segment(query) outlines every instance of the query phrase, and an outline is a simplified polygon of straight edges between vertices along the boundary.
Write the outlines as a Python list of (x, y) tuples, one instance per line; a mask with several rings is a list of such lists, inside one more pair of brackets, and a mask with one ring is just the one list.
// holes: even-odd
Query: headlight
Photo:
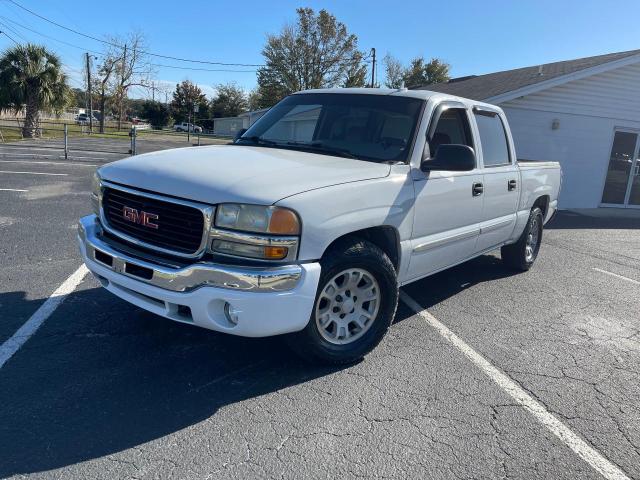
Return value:
[(100, 191), (100, 177), (97, 172), (95, 172), (92, 179), (92, 183), (91, 200), (93, 212), (97, 215), (99, 215)]
[(237, 204), (223, 204), (218, 207), (216, 216), (215, 225), (221, 228), (251, 232), (263, 233), (279, 235), (298, 235), (300, 232), (300, 222), (295, 212), (285, 208), (280, 207)]
[(264, 260), (291, 260), (296, 259), (300, 229), (300, 222), (296, 213), (291, 210), (280, 207), (239, 204), (220, 204), (217, 209), (215, 225), (219, 230), (212, 231), (211, 251), (215, 253)]

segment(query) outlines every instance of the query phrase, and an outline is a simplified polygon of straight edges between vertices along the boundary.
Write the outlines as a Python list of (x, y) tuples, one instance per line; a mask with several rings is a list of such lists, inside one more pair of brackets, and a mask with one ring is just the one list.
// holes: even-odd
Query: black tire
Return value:
[[(370, 242), (355, 238), (339, 242), (328, 251), (321, 260), (321, 275), (314, 305), (308, 324), (303, 330), (287, 336), (287, 343), (298, 355), (310, 362), (336, 365), (353, 363), (361, 359), (378, 345), (386, 333), (394, 318), (398, 302), (399, 290), (395, 268), (388, 256), (379, 248)], [(320, 328), (316, 321), (316, 311), (321, 293), (327, 285), (335, 276), (348, 269), (360, 269), (371, 275), (378, 284), (380, 292), (380, 300), (377, 312), (367, 330), (351, 343), (345, 344), (338, 344), (328, 341), (320, 332)]]
[[(530, 213), (529, 219), (522, 234), (516, 243), (501, 247), (501, 253), (502, 261), (510, 268), (520, 271), (527, 271), (533, 266), (538, 254), (542, 240), (543, 226), (543, 214), (540, 208), (534, 207)], [(533, 238), (537, 239), (534, 245), (529, 244)], [(533, 247), (528, 252), (528, 246)]]

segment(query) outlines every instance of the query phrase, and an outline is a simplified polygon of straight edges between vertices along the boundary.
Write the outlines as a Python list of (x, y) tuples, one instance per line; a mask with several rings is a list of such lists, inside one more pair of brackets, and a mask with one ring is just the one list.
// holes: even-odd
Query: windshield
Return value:
[(292, 95), (286, 98), (275, 106), (235, 142), (242, 145), (252, 144), (280, 148), (296, 149), (377, 162), (402, 162), (407, 161), (423, 100), (389, 95), (313, 93)]

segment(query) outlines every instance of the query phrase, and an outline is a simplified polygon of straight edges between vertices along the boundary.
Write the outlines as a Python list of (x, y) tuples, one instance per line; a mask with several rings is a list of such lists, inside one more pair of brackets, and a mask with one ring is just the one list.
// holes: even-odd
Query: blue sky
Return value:
[[(221, 62), (259, 64), (264, 62), (260, 52), (268, 33), (277, 33), (284, 24), (295, 19), (295, 8), (307, 5), (315, 9), (326, 8), (358, 36), (360, 48), (367, 51), (375, 46), (380, 60), (388, 51), (406, 63), (414, 56), (439, 57), (450, 63), (452, 76), (478, 74), (560, 60), (640, 48), (637, 31), (640, 14), (640, 1), (580, 0), (450, 0), (446, 1), (410, 0), (399, 2), (367, 0), (319, 1), (274, 1), (246, 0), (241, 2), (192, 0), (184, 1), (147, 0), (91, 2), (75, 0), (14, 0), (20, 4), (54, 21), (97, 37), (126, 33), (132, 30), (144, 32), (150, 51), (167, 55)], [(101, 44), (56, 27), (17, 7), (7, 0), (0, 1), (0, 28), (18, 41), (28, 40), (45, 44), (60, 54), (74, 85), (80, 87), (83, 49), (101, 50)], [(157, 67), (155, 77), (169, 93), (176, 83), (187, 78), (197, 83), (211, 96), (214, 84), (235, 81), (248, 90), (255, 86), (255, 73), (252, 68), (226, 67), (191, 64), (155, 58), (155, 63), (186, 67), (249, 70), (245, 72), (210, 72)], [(80, 47), (75, 48), (47, 38), (18, 26), (16, 22), (37, 32)], [(0, 34), (0, 50), (14, 43), (5, 36)], [(135, 98), (151, 95), (138, 88), (131, 93)], [(383, 80), (382, 69), (377, 79)]]

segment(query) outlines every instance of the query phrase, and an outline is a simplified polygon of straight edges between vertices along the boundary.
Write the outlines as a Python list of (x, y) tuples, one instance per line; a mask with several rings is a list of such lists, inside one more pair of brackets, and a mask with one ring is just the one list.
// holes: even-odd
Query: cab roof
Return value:
[(421, 99), (427, 101), (431, 99), (436, 102), (444, 100), (451, 100), (459, 102), (471, 107), (476, 106), (483, 107), (487, 107), (493, 110), (502, 110), (494, 105), (479, 101), (443, 93), (426, 90), (394, 89), (382, 88), (327, 88), (325, 89), (315, 89), (305, 90), (294, 93), (294, 95), (315, 94), (324, 94), (328, 93), (335, 94), (353, 94), (376, 95), (388, 95), (415, 98)]

